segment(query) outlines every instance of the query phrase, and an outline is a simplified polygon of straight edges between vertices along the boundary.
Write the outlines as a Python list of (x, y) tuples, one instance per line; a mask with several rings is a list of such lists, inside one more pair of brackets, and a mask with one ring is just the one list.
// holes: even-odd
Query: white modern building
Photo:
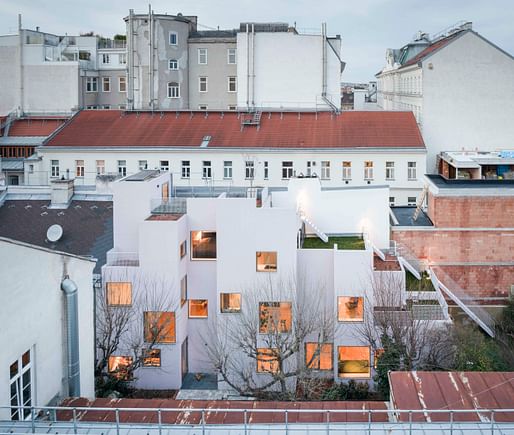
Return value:
[(0, 274), (1, 278), (0, 307), (1, 328), (0, 343), (2, 350), (0, 354), (0, 402), (2, 406), (12, 406), (11, 410), (4, 408), (0, 409), (0, 417), (5, 420), (26, 420), (31, 418), (30, 406), (46, 406), (58, 404), (64, 397), (75, 396), (94, 397), (94, 327), (92, 278), (95, 260), (6, 238), (0, 236)]
[[(380, 266), (388, 262), (382, 250), (389, 248), (389, 188), (383, 185), (334, 189), (323, 189), (318, 178), (291, 178), (285, 191), (270, 193), (268, 189), (249, 189), (245, 195), (225, 193), (208, 197), (170, 198), (171, 178), (169, 173), (147, 170), (114, 182), (114, 246), (102, 271), (107, 300), (112, 306), (138, 304), (148, 288), (148, 276), (165, 285), (157, 288), (173, 298), (167, 310), (154, 310), (134, 316), (133, 331), (151, 331), (155, 325), (167, 323), (164, 331), (136, 375), (136, 384), (143, 388), (180, 388), (183, 378), (189, 373), (214, 373), (213, 363), (206, 350), (210, 332), (222, 322), (236, 322), (254, 309), (261, 320), (268, 315), (278, 316), (280, 324), (287, 330), (294, 322), (291, 295), (284, 297), (284, 282), (304, 279), (309, 285), (297, 287), (299, 292), (308, 291), (334, 315), (332, 338), (322, 348), (316, 370), (336, 379), (370, 379), (372, 375), (372, 349), (358, 332), (366, 316), (370, 315), (374, 298), (372, 280), (382, 274), (398, 275), (398, 294), (405, 297), (404, 270), (396, 258), (389, 258), (393, 267)], [(247, 362), (249, 376), (256, 385), (264, 383), (273, 369), (261, 324), (256, 337), (259, 357), (255, 360), (248, 359), (231, 343), (231, 355)], [(133, 358), (129, 347), (122, 344), (118, 352), (110, 358), (109, 367), (116, 373)], [(312, 346), (319, 346), (319, 339), (313, 337), (299, 354), (306, 362)], [(259, 291), (264, 286), (275, 287), (274, 295), (264, 299)]]
[(514, 127), (511, 121), (514, 115), (512, 100), (514, 93), (514, 58), (472, 29), (472, 24), (466, 21), (432, 37), (421, 31), (414, 40), (400, 49), (388, 49), (386, 53), (386, 66), (376, 75), (378, 83), (378, 105), (385, 110), (408, 110), (413, 112), (420, 126), (428, 151), (427, 170), (435, 173), (436, 155), (443, 151), (479, 150), (484, 151), (497, 151), (513, 148)]
[(126, 176), (144, 169), (158, 169), (172, 172), (174, 189), (229, 189), (236, 190), (249, 187), (285, 188), (293, 175), (317, 176), (324, 187), (390, 185), (390, 203), (394, 205), (415, 204), (422, 187), (421, 180), (425, 166), (425, 147), (414, 118), (409, 112), (348, 112), (341, 114), (322, 112), (263, 112), (257, 121), (254, 115), (220, 112), (151, 112), (85, 111), (76, 115), (61, 129), (47, 140), (30, 160), (34, 172), (25, 171), (25, 183), (31, 185), (46, 185), (49, 179), (62, 177), (74, 179), (76, 185), (95, 186), (99, 176)]

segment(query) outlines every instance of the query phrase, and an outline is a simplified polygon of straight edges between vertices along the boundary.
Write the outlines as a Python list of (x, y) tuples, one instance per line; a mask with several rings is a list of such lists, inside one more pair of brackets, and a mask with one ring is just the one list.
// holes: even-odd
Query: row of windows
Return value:
[[(207, 65), (208, 63), (208, 49), (206, 48), (198, 48), (198, 52), (197, 50), (198, 56), (198, 64), (201, 65)], [(237, 61), (236, 54), (236, 48), (228, 48), (227, 51), (227, 64), (231, 65), (235, 65)]]
[[(107, 53), (103, 53), (102, 56), (102, 64), (106, 65), (111, 64), (112, 56), (114, 56), (113, 54)], [(127, 54), (125, 53), (119, 53), (121, 54), (117, 54), (118, 58), (118, 64), (123, 65), (127, 64)]]
[[(89, 93), (98, 92), (98, 88), (99, 78), (97, 77), (86, 77), (86, 92)], [(111, 77), (101, 77), (101, 92), (111, 92)], [(123, 77), (118, 77), (118, 92), (126, 92), (126, 77), (122, 76)]]
[[(371, 374), (371, 348), (367, 346), (338, 346), (337, 350), (338, 376), (342, 378), (369, 378)], [(319, 371), (333, 371), (334, 343), (306, 342), (304, 345), (305, 365), (308, 369)], [(257, 348), (257, 364), (256, 369), (257, 373), (275, 373), (279, 371), (278, 363), (279, 353), (276, 348)], [(133, 375), (126, 369), (134, 362), (131, 356), (110, 356), (108, 367), (110, 373), (120, 379), (129, 379)], [(143, 367), (161, 367), (161, 349), (146, 349), (143, 358)], [(374, 367), (376, 368), (379, 356), (383, 353), (383, 349), (376, 349), (374, 357)]]
[[(181, 98), (181, 88), (179, 82), (169, 82), (167, 85), (167, 97), (176, 99), (177, 98)], [(204, 76), (198, 77), (198, 91), (201, 93), (208, 93), (208, 77)], [(237, 92), (237, 77), (231, 76), (227, 78), (227, 92), (232, 93)]]

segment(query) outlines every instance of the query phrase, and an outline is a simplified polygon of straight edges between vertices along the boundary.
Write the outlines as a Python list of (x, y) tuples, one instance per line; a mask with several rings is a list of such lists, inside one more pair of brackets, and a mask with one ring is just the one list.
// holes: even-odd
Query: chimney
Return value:
[(51, 180), (51, 202), (49, 208), (54, 209), (67, 209), (71, 201), (74, 191), (74, 180), (66, 179)]

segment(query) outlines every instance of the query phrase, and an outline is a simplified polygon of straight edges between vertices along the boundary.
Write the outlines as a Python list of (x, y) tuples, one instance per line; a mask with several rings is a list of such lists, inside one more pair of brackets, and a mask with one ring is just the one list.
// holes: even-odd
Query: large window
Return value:
[(202, 164), (202, 178), (205, 179), (211, 179), (212, 177), (212, 170), (211, 161), (203, 161)]
[(363, 297), (347, 296), (339, 296), (338, 299), (338, 320), (342, 322), (362, 322), (364, 319), (364, 301)]
[(208, 318), (208, 299), (193, 299), (189, 301), (189, 318)]
[(250, 179), (254, 179), (255, 166), (254, 161), (246, 161), (245, 164), (245, 177), (247, 180)]
[(76, 160), (76, 171), (75, 173), (76, 177), (84, 177), (84, 160)]
[(102, 80), (102, 92), (110, 92), (111, 90), (111, 78), (109, 77), (103, 77)]
[(143, 358), (143, 366), (146, 367), (160, 367), (161, 365), (161, 350), (159, 349), (147, 349), (144, 351)]
[(338, 346), (338, 375), (342, 378), (370, 378), (370, 350), (369, 346)]
[(408, 162), (408, 179), (411, 180), (415, 180), (417, 179), (417, 175), (416, 162)]
[(321, 179), (327, 180), (330, 179), (330, 161), (322, 161), (321, 164)]
[(12, 408), (10, 409), (11, 420), (26, 420), (31, 414), (31, 410), (30, 408), (33, 404), (31, 367), (32, 369), (31, 352), (29, 349), (19, 358), (10, 364), (10, 404)]
[(236, 313), (241, 311), (241, 293), (220, 293), (220, 311), (223, 313)]
[(208, 62), (208, 52), (207, 48), (199, 48), (198, 51), (198, 64), (202, 65), (206, 65)]
[(203, 93), (208, 92), (208, 78), (206, 77), (199, 77), (199, 92)]
[(342, 164), (342, 170), (343, 172), (342, 176), (343, 180), (351, 180), (351, 161), (343, 161)]
[(227, 82), (227, 88), (228, 92), (233, 93), (237, 92), (237, 77), (230, 76), (232, 77), (228, 77)]
[(129, 282), (106, 282), (107, 296), (107, 301), (108, 305), (115, 306), (128, 306), (132, 305), (132, 284)]
[(111, 375), (116, 378), (120, 380), (129, 380), (132, 378), (132, 374), (129, 369), (133, 362), (132, 357), (128, 356), (110, 356), (108, 362), (108, 370)]
[(365, 161), (364, 164), (364, 179), (367, 180), (372, 180), (373, 178), (373, 162), (371, 161)]
[(325, 343), (307, 342), (305, 345), (305, 363), (307, 368), (315, 370), (333, 370), (333, 343)]
[(290, 179), (293, 175), (294, 170), (293, 167), (293, 162), (291, 161), (283, 161), (282, 164), (282, 179)]
[(224, 161), (224, 179), (232, 179), (232, 161)]
[(169, 70), (177, 70), (179, 69), (178, 65), (178, 60), (174, 59), (169, 59), (168, 66)]
[(210, 231), (191, 231), (191, 260), (201, 260), (216, 259), (216, 232)]
[(273, 272), (277, 271), (277, 252), (272, 252), (258, 251), (256, 254), (256, 268), (257, 272)]
[(184, 275), (182, 279), (181, 278), (180, 289), (181, 290), (180, 297), (181, 307), (186, 303), (187, 299), (187, 291), (188, 287), (187, 282), (187, 275)]
[(227, 63), (230, 64), (236, 64), (236, 49), (234, 48), (230, 48), (228, 49), (227, 50)]
[(394, 180), (395, 176), (395, 167), (394, 162), (390, 161), (387, 161), (386, 164), (386, 175), (385, 173), (386, 180)]
[(171, 82), (167, 84), (167, 97), (170, 98), (180, 98), (180, 87), (178, 83), (176, 82)]
[(276, 356), (277, 350), (270, 348), (257, 348), (257, 373), (276, 373), (279, 368), (278, 361)]
[(292, 302), (261, 302), (259, 305), (259, 332), (262, 333), (276, 332), (277, 331), (282, 333), (291, 331), (292, 315)]
[(98, 90), (98, 78), (96, 77), (87, 77), (86, 80), (86, 92), (90, 93), (91, 92), (97, 92)]
[(145, 341), (151, 343), (176, 343), (175, 320), (175, 312), (151, 311), (148, 312), (144, 312), (144, 333)]

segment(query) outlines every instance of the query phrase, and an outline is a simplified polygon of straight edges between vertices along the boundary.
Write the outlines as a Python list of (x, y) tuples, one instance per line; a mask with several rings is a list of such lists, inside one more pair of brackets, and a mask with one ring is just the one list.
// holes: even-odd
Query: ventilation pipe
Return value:
[(61, 290), (65, 293), (66, 299), (66, 322), (67, 344), (68, 376), (69, 397), (80, 397), (80, 373), (79, 350), (78, 314), (78, 286), (67, 275), (61, 283)]

